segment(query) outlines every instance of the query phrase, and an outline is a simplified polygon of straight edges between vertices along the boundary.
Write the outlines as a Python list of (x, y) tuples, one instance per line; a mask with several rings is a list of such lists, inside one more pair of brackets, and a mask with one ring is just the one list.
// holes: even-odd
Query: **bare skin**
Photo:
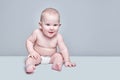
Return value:
[[(73, 63), (70, 60), (70, 59), (67, 47), (65, 44), (61, 34), (59, 33), (58, 32), (59, 28), (61, 24), (59, 22), (59, 18), (57, 13), (54, 13), (49, 15), (48, 14), (44, 15), (44, 18), (39, 22), (40, 28), (35, 30), (30, 36), (27, 40), (26, 42), (26, 46), (29, 54), (27, 59), (26, 60), (26, 68), (25, 68), (27, 73), (33, 73), (35, 69), (35, 67), (36, 65), (41, 63), (41, 56), (47, 56), (51, 57), (51, 59), (49, 63), (52, 64), (52, 69), (57, 71), (61, 71), (62, 69), (63, 62), (66, 67), (74, 67), (77, 65)], [(57, 52), (57, 47), (59, 48), (60, 52)]]

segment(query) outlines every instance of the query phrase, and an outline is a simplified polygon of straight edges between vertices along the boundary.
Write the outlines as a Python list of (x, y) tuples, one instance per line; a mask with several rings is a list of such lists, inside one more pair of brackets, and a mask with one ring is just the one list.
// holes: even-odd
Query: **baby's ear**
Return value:
[(62, 24), (59, 24), (59, 28), (61, 25)]
[(40, 30), (42, 27), (42, 23), (41, 22), (38, 23), (39, 25)]
[(38, 24), (41, 26), (42, 22), (41, 24), (41, 20)]

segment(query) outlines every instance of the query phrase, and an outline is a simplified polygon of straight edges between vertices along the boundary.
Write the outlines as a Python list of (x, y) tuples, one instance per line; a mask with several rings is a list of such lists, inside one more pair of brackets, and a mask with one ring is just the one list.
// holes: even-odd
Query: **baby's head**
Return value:
[(42, 31), (45, 36), (50, 38), (54, 37), (57, 33), (59, 29), (60, 24), (61, 26), (60, 21), (60, 15), (58, 11), (56, 9), (52, 8), (46, 8), (46, 9), (42, 11), (41, 18), (40, 19), (40, 23), (39, 23)]
[(54, 8), (46, 8), (46, 9), (42, 11), (40, 19), (41, 22), (44, 21), (45, 18), (51, 16), (55, 16), (58, 20), (60, 23), (60, 15), (58, 11)]

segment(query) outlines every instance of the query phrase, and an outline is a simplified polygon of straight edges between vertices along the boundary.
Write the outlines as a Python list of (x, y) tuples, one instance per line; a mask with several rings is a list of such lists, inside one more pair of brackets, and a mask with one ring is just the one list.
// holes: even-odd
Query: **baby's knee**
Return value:
[(56, 58), (63, 59), (62, 55), (60, 53), (56, 53), (55, 56)]

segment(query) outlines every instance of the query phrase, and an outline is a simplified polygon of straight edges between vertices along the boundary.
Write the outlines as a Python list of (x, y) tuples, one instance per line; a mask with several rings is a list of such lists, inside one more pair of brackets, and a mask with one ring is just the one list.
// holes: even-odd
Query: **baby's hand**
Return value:
[(35, 58), (33, 59), (38, 59), (39, 54), (35, 53), (30, 53), (28, 57)]
[(75, 67), (77, 65), (75, 63), (69, 62), (65, 62), (64, 66), (65, 65), (67, 67)]

